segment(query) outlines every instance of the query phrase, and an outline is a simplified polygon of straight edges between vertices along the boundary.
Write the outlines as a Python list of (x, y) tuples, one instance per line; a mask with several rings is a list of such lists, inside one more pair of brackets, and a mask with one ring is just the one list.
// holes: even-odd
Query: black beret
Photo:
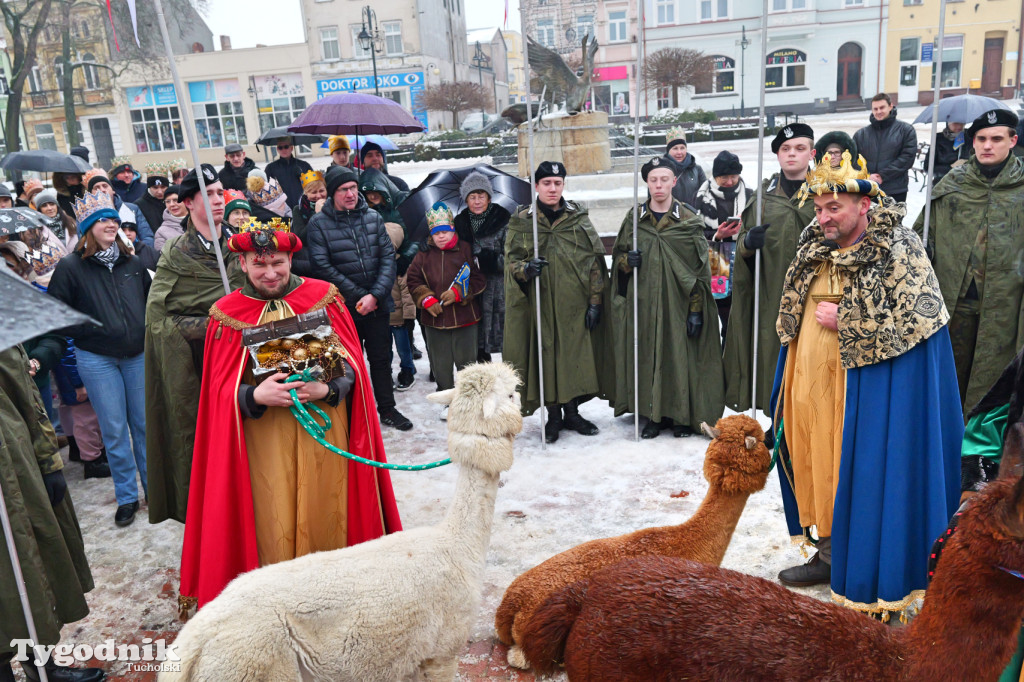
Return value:
[(669, 163), (664, 159), (660, 157), (655, 157), (651, 159), (641, 167), (641, 174), (643, 181), (647, 181), (649, 173), (653, 170), (661, 168), (668, 170), (674, 174), (676, 173)]
[(997, 108), (984, 113), (973, 121), (968, 131), (968, 135), (972, 137), (980, 130), (991, 127), (1008, 127), (1014, 130), (1014, 135), (1019, 121), (1018, 117), (1011, 111), (1001, 108)]
[[(192, 197), (199, 192), (200, 188), (196, 169), (191, 169), (180, 184), (179, 200), (183, 201)], [(208, 185), (219, 181), (216, 171), (212, 165), (203, 163), (201, 167), (205, 183)]]
[(154, 187), (168, 187), (169, 183), (167, 176), (157, 175), (150, 175), (147, 179), (147, 187), (151, 188)]
[(556, 177), (565, 178), (567, 174), (564, 164), (557, 162), (543, 161), (538, 166), (535, 172), (535, 183), (543, 179), (549, 177)]
[(798, 138), (809, 138), (813, 144), (814, 137), (814, 133), (811, 127), (803, 123), (794, 123), (785, 126), (778, 132), (771, 145), (772, 152), (777, 154), (782, 144), (791, 139)]

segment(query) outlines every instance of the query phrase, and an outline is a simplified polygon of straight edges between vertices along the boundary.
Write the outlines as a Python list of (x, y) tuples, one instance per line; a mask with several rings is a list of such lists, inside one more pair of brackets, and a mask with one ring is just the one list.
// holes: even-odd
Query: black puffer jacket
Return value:
[(82, 250), (77, 250), (61, 259), (53, 273), (47, 292), (76, 310), (89, 316), (101, 323), (103, 327), (87, 324), (69, 328), (63, 331), (73, 339), (77, 348), (101, 355), (118, 358), (131, 357), (143, 352), (144, 346), (146, 303), (150, 286), (150, 278), (139, 258), (122, 251), (111, 271), (95, 257), (82, 258)]
[(300, 178), (300, 174), (313, 170), (308, 162), (294, 157), (279, 158), (266, 166), (265, 171), (268, 178), (275, 178), (288, 198), (288, 205), (293, 206), (299, 203), (303, 196), (302, 185)]
[(395, 309), (391, 293), (397, 274), (394, 246), (387, 232), (384, 221), (376, 211), (370, 210), (366, 200), (360, 196), (358, 205), (352, 210), (336, 210), (332, 203), (325, 204), (321, 211), (310, 219), (306, 228), (306, 244), (312, 263), (313, 276), (333, 283), (341, 292), (352, 315), (357, 321), (363, 316), (355, 311), (355, 305), (364, 295), (371, 294), (378, 300), (378, 307), (371, 315), (387, 315)]
[(672, 191), (673, 197), (692, 208), (695, 206), (697, 192), (707, 179), (704, 170), (697, 162), (693, 154), (688, 153), (681, 163), (676, 161), (667, 153), (662, 157), (667, 160), (677, 176), (677, 181)]
[(250, 171), (254, 170), (256, 166), (255, 162), (249, 158), (245, 158), (242, 167), (236, 168), (227, 161), (219, 173), (219, 178), (224, 189), (234, 189), (244, 193), (246, 190), (246, 180)]
[(909, 186), (909, 170), (912, 166), (917, 152), (917, 139), (916, 132), (911, 124), (897, 120), (897, 109), (893, 107), (888, 118), (878, 122), (871, 116), (870, 125), (860, 129), (854, 134), (853, 139), (857, 146), (859, 153), (865, 157), (869, 173), (878, 174), (882, 177), (881, 189), (887, 194), (898, 194), (906, 192)]
[[(956, 134), (952, 134), (947, 128), (936, 135), (936, 153), (934, 165), (933, 184), (942, 179), (952, 169), (952, 164), (961, 159), (965, 161), (969, 159), (973, 150), (969, 144), (965, 142), (958, 150), (954, 148)], [(930, 153), (926, 153), (924, 160), (924, 169), (928, 167)]]
[(138, 207), (142, 212), (154, 234), (156, 230), (160, 227), (163, 221), (163, 215), (166, 208), (163, 200), (154, 198), (147, 190), (137, 202), (135, 202)]

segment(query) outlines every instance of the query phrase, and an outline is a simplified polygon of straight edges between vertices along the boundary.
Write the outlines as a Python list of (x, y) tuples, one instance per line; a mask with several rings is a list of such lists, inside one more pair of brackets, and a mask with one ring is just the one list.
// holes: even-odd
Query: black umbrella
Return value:
[(24, 207), (15, 207), (17, 208), (0, 209), (0, 236), (8, 236), (47, 225), (49, 220), (46, 216), (34, 210)]
[(19, 151), (10, 153), (0, 161), (0, 168), (7, 170), (70, 173), (83, 174), (92, 169), (91, 165), (79, 157), (46, 149)]
[(91, 318), (71, 308), (57, 299), (47, 295), (18, 277), (5, 267), (0, 266), (0, 349), (6, 349), (28, 340), (57, 329), (88, 323), (98, 324)]
[(254, 144), (258, 146), (262, 145), (267, 146), (271, 146), (275, 145), (278, 139), (284, 137), (290, 137), (295, 145), (318, 145), (325, 141), (326, 135), (318, 134), (292, 133), (288, 131), (288, 126), (279, 126), (263, 132)]
[(460, 195), (460, 188), (463, 181), (471, 172), (478, 171), (488, 176), (494, 190), (491, 200), (513, 214), (520, 205), (529, 205), (531, 198), (531, 188), (529, 183), (485, 164), (474, 166), (436, 171), (427, 176), (399, 207), (399, 211), (414, 241), (424, 241), (428, 233), (426, 218), (426, 213), (436, 201), (444, 201), (456, 216), (466, 207)]

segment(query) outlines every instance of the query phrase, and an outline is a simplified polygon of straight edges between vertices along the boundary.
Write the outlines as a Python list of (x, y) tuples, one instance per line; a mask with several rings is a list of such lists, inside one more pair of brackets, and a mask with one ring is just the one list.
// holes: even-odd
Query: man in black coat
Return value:
[(406, 182), (399, 177), (388, 173), (386, 156), (384, 151), (381, 146), (373, 142), (366, 142), (360, 149), (360, 161), (363, 168), (375, 168), (385, 174), (392, 183), (401, 191), (408, 192), (410, 188)]
[(330, 282), (336, 286), (344, 298), (369, 361), (371, 380), (381, 423), (403, 431), (412, 430), (413, 424), (396, 409), (391, 369), (391, 348), (390, 313), (395, 309), (391, 293), (397, 274), (397, 268), (394, 247), (380, 214), (370, 208), (358, 191), (358, 178), (354, 170), (344, 167), (334, 167), (324, 176), (329, 198), (321, 210), (310, 219), (306, 229), (307, 246), (312, 264), (313, 276)]
[(224, 147), (226, 164), (219, 172), (219, 177), (224, 189), (234, 189), (242, 192), (246, 191), (246, 180), (250, 171), (256, 168), (255, 162), (247, 158), (243, 147), (239, 144), (230, 144)]
[(899, 202), (905, 202), (909, 185), (909, 170), (912, 166), (917, 152), (917, 135), (911, 124), (897, 120), (897, 110), (892, 105), (890, 96), (884, 92), (873, 96), (871, 104), (872, 113), (869, 125), (857, 131), (853, 137), (859, 151), (865, 158), (871, 180), (877, 183), (886, 194)]
[(276, 179), (287, 197), (288, 206), (296, 206), (301, 201), (303, 194), (302, 184), (300, 176), (304, 173), (312, 170), (311, 164), (294, 156), (294, 145), (291, 137), (282, 137), (277, 140), (276, 148), (279, 158), (267, 165), (265, 171), (268, 177)]

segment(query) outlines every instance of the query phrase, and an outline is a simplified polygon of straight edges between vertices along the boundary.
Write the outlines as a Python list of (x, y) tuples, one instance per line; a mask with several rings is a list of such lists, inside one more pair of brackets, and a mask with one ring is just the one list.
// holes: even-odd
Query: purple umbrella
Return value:
[[(359, 150), (365, 144), (370, 143), (374, 143), (378, 145), (385, 151), (393, 151), (398, 149), (398, 146), (388, 138), (381, 135), (367, 135), (363, 138), (357, 137), (353, 140), (349, 140), (353, 150)], [(322, 142), (321, 148), (329, 148), (330, 144), (330, 140)]]
[(309, 105), (288, 127), (289, 132), (298, 133), (339, 135), (395, 134), (425, 131), (425, 126), (393, 100), (371, 95), (352, 92), (329, 95)]

